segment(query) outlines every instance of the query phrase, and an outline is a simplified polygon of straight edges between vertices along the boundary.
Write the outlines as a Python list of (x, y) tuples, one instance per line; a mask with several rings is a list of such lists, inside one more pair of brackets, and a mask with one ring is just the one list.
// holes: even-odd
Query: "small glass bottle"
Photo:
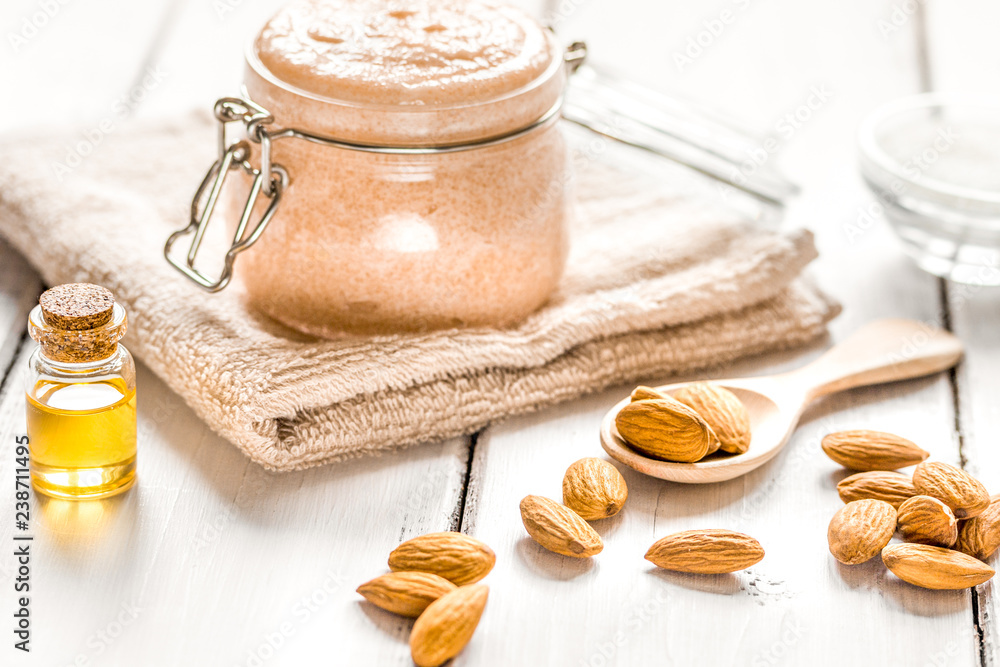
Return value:
[(136, 413), (135, 368), (132, 356), (119, 341), (126, 332), (126, 314), (109, 290), (92, 284), (75, 283), (56, 286), (41, 295), (38, 305), (29, 313), (29, 334), (39, 344), (28, 360), (30, 368), (26, 383), (26, 412), (31, 460), (31, 480), (36, 491), (51, 496), (70, 499), (100, 498), (123, 492), (134, 483), (136, 471)]

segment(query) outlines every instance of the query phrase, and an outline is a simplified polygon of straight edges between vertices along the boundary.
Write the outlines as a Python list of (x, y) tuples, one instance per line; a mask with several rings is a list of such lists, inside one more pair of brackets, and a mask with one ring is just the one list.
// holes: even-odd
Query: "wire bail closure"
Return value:
[[(281, 165), (273, 164), (271, 158), (272, 138), (264, 126), (275, 121), (268, 111), (248, 100), (237, 98), (221, 98), (215, 104), (214, 113), (219, 122), (219, 157), (213, 164), (199, 186), (192, 201), (190, 219), (188, 226), (171, 234), (164, 247), (164, 255), (168, 262), (207, 291), (218, 292), (231, 281), (235, 257), (256, 243), (273, 217), (283, 192), (290, 182), (289, 174)], [(252, 178), (250, 192), (236, 228), (219, 277), (214, 279), (195, 268), (195, 260), (229, 172), (240, 168)], [(250, 145), (247, 140), (227, 144), (227, 125), (234, 122), (243, 122), (249, 140), (261, 145), (261, 168), (255, 168), (250, 161)], [(171, 256), (172, 245), (181, 238), (194, 234), (184, 260)], [(270, 201), (259, 221), (246, 234), (256, 202), (261, 194)]]
[[(446, 154), (487, 147), (515, 140), (539, 128), (555, 122), (560, 116), (562, 97), (539, 118), (528, 125), (502, 135), (464, 143), (447, 145), (404, 147), (368, 145), (338, 140), (292, 128), (266, 128), (276, 120), (269, 111), (251, 101), (244, 87), (243, 97), (227, 97), (219, 99), (214, 106), (214, 114), (219, 123), (219, 158), (214, 162), (198, 188), (191, 204), (190, 222), (186, 227), (172, 233), (164, 245), (164, 256), (170, 264), (201, 287), (210, 292), (219, 292), (231, 281), (236, 256), (257, 242), (274, 216), (284, 191), (291, 182), (286, 168), (272, 162), (272, 142), (292, 138), (337, 148), (379, 154), (414, 155)], [(195, 268), (195, 261), (229, 172), (240, 168), (252, 178), (251, 188), (218, 277), (212, 278)], [(586, 56), (586, 45), (582, 42), (574, 42), (563, 56), (563, 64), (571, 75), (582, 64)], [(243, 123), (248, 139), (228, 144), (227, 126), (232, 123)], [(170, 255), (173, 246), (180, 238), (192, 236), (186, 256), (182, 258)], [(270, 201), (257, 223), (251, 227), (250, 220), (260, 195)], [(251, 150), (250, 141), (260, 145), (260, 169), (250, 163)]]

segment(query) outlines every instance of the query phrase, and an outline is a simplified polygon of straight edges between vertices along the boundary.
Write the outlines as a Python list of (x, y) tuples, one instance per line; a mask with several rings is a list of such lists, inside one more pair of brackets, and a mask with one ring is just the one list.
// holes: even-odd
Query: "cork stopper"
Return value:
[(44, 292), (39, 301), (46, 324), (55, 329), (76, 331), (96, 328), (105, 324), (111, 320), (115, 301), (112, 292), (102, 286), (86, 283), (71, 283), (56, 286)]
[(115, 301), (112, 292), (100, 286), (86, 283), (73, 283), (56, 286), (43, 293), (39, 299), (39, 303), (29, 316), (29, 333), (39, 344), (45, 356), (54, 361), (76, 363), (90, 362), (107, 358), (115, 352), (118, 342), (124, 335), (126, 328), (126, 319), (124, 311)]

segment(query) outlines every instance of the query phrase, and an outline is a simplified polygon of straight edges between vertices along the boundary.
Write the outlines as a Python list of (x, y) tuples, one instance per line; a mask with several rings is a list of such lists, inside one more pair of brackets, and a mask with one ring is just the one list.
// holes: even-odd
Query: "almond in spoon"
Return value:
[(726, 453), (741, 454), (748, 450), (751, 442), (751, 434), (749, 413), (744, 405), (734, 393), (714, 383), (701, 382), (685, 385), (672, 395), (675, 399), (695, 410), (709, 425), (719, 441), (719, 448)]

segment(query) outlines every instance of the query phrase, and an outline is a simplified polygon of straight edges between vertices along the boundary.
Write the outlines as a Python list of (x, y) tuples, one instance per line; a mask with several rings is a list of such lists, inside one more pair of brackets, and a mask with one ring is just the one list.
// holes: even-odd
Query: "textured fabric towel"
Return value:
[(7, 140), (0, 163), (0, 232), (37, 267), (48, 284), (85, 280), (110, 287), (130, 314), (129, 348), (191, 405), (207, 423), (261, 465), (278, 470), (299, 469), (362, 454), (474, 432), (493, 421), (628, 381), (703, 368), (767, 350), (802, 344), (821, 335), (838, 308), (799, 275), (816, 254), (808, 231), (772, 232), (692, 199), (673, 194), (599, 156), (577, 161), (579, 202), (567, 273), (551, 302), (515, 328), (462, 330), (336, 341), (310, 339), (286, 330), (245, 309), (238, 284), (212, 296), (200, 290), (163, 261), (162, 246), (169, 232), (185, 225), (192, 193), (214, 156), (215, 128), (206, 116), (194, 115), (180, 123), (131, 127), (107, 137), (82, 159), (71, 160), (74, 136)]

